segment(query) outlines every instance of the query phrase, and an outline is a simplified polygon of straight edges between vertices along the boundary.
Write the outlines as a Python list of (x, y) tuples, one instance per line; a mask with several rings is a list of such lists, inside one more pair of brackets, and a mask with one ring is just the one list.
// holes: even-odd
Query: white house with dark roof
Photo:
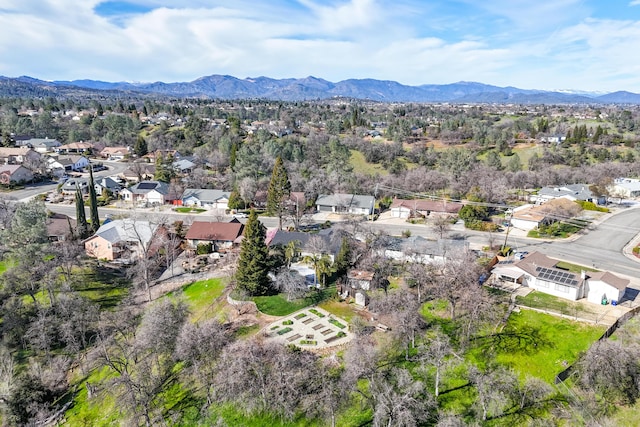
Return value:
[(493, 268), (492, 273), (497, 279), (519, 284), (557, 297), (575, 301), (584, 298), (593, 303), (600, 304), (604, 299), (608, 302), (621, 300), (624, 295), (629, 280), (621, 278), (609, 272), (587, 272), (575, 273), (556, 267), (559, 261), (548, 257), (540, 252), (534, 252), (517, 261), (509, 261), (496, 264)]
[(20, 141), (20, 145), (27, 146), (31, 148), (35, 151), (42, 154), (54, 152), (56, 148), (62, 145), (59, 141), (55, 139), (43, 138), (31, 138), (26, 140)]
[(347, 214), (366, 215), (370, 215), (374, 213), (375, 199), (373, 196), (351, 194), (338, 193), (330, 195), (321, 195), (317, 198), (316, 203), (317, 210), (320, 212), (329, 212)]
[(203, 189), (189, 188), (184, 191), (181, 199), (183, 206), (190, 206), (199, 207), (212, 210), (214, 209), (223, 210), (227, 210), (230, 196), (230, 192), (224, 190), (214, 189)]
[(119, 193), (122, 199), (128, 202), (139, 204), (158, 205), (164, 204), (167, 200), (167, 196), (169, 193), (169, 185), (163, 182), (157, 181), (142, 181), (128, 188), (124, 189)]
[(541, 188), (538, 193), (530, 196), (530, 201), (537, 204), (543, 204), (553, 199), (562, 198), (566, 198), (572, 201), (587, 201), (592, 202), (594, 201), (594, 197), (587, 184), (570, 184), (572, 185), (558, 186), (554, 187), (550, 186)]

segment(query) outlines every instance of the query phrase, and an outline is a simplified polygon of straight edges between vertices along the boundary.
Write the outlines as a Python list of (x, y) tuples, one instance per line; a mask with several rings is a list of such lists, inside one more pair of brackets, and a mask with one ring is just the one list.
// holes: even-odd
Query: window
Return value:
[(569, 293), (570, 288), (567, 286), (559, 284), (556, 284), (555, 286), (555, 290), (560, 291), (558, 292)]

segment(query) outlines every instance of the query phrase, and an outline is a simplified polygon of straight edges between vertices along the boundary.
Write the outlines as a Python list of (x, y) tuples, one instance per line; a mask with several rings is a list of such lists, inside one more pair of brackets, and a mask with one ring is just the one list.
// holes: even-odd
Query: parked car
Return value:
[(246, 213), (238, 212), (240, 213), (235, 213), (231, 215), (233, 216), (231, 217), (240, 219), (244, 218), (248, 218), (248, 215)]

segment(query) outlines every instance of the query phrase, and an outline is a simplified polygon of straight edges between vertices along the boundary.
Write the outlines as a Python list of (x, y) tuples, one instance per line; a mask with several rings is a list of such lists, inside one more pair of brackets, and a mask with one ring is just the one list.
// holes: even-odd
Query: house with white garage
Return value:
[(534, 252), (519, 260), (500, 262), (493, 266), (492, 273), (497, 280), (515, 283), (561, 298), (575, 301), (584, 298), (593, 303), (601, 304), (603, 300), (609, 302), (621, 300), (629, 283), (628, 279), (621, 278), (609, 272), (598, 272), (584, 271), (576, 273), (556, 267), (559, 261), (548, 257), (540, 252)]
[(188, 188), (183, 192), (181, 200), (183, 206), (189, 206), (198, 207), (211, 210), (227, 210), (230, 196), (230, 192), (218, 189), (204, 189)]
[(326, 195), (321, 195), (317, 198), (316, 203), (317, 210), (320, 212), (329, 212), (346, 214), (365, 215), (371, 215), (374, 211), (375, 200), (374, 196), (364, 195), (348, 194), (336, 193), (338, 194)]
[(163, 182), (157, 181), (142, 181), (119, 192), (123, 200), (136, 204), (151, 205), (161, 205), (165, 203), (169, 194), (169, 185)]
[(378, 254), (390, 259), (400, 262), (429, 264), (430, 263), (442, 263), (446, 261), (447, 257), (456, 254), (467, 252), (469, 249), (469, 243), (464, 240), (445, 239), (435, 240), (426, 239), (420, 236), (411, 236), (407, 238), (393, 237), (387, 238), (378, 250)]

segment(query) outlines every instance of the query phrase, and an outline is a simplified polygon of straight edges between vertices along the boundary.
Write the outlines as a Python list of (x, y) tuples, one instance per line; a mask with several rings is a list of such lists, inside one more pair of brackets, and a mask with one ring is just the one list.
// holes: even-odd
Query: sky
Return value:
[(123, 1), (77, 0), (0, 0), (0, 75), (11, 77), (25, 75), (44, 80), (90, 79), (108, 81), (183, 82), (214, 74), (226, 74), (241, 78), (264, 76), (275, 78), (299, 78), (313, 76), (335, 82), (349, 78), (391, 80), (409, 85), (440, 84), (469, 81), (528, 89), (640, 92), (640, 0), (234, 0), (133, 0)]

